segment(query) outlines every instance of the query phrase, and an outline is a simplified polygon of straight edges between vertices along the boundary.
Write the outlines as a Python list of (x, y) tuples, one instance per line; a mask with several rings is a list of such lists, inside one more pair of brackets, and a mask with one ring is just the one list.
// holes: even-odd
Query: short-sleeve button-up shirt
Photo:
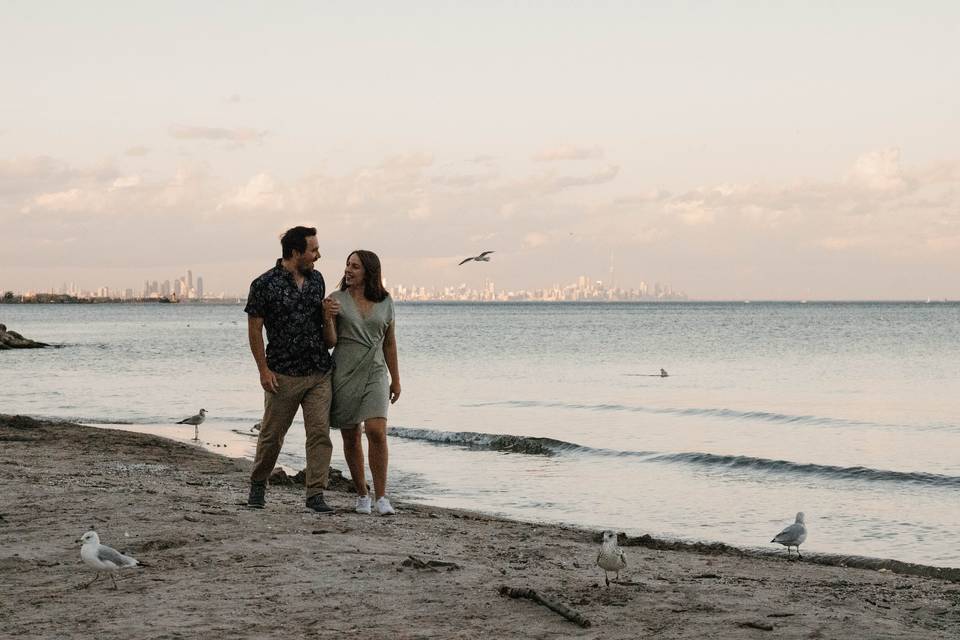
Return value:
[(329, 371), (334, 365), (323, 341), (323, 325), (322, 302), (325, 296), (325, 283), (321, 274), (314, 270), (305, 276), (302, 287), (298, 287), (292, 274), (282, 266), (282, 260), (278, 259), (275, 267), (259, 276), (251, 283), (245, 311), (248, 315), (263, 318), (267, 336), (266, 356), (269, 369), (276, 373), (292, 376), (302, 376)]

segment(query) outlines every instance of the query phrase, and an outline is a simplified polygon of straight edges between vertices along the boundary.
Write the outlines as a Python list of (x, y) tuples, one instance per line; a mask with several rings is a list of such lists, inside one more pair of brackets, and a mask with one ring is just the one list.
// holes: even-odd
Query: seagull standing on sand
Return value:
[(668, 377), (669, 375), (667, 371), (665, 369), (661, 368), (660, 371), (660, 377)]
[(608, 576), (608, 572), (616, 572), (615, 580), (619, 580), (619, 572), (626, 567), (626, 559), (623, 549), (618, 546), (616, 532), (609, 530), (603, 532), (603, 536), (600, 551), (597, 557), (596, 563), (605, 573), (606, 586), (609, 588), (610, 581)]
[(485, 262), (490, 262), (490, 256), (488, 255), (494, 253), (494, 251), (485, 251), (477, 256), (470, 257), (466, 258), (460, 262), (458, 266), (460, 266), (470, 261)]
[(187, 424), (195, 426), (195, 434), (194, 441), (199, 440), (198, 433), (198, 426), (204, 422), (206, 414), (206, 409), (201, 408), (197, 414), (176, 423), (179, 424)]
[(786, 527), (771, 540), (772, 543), (779, 543), (787, 547), (789, 558), (791, 546), (796, 547), (798, 558), (802, 560), (802, 556), (799, 551), (799, 546), (806, 540), (807, 532), (804, 522), (805, 517), (803, 512), (797, 512), (795, 523)]
[(107, 571), (113, 582), (113, 589), (117, 589), (115, 573), (123, 568), (139, 566), (148, 566), (134, 558), (123, 554), (108, 546), (100, 544), (98, 534), (92, 530), (85, 533), (79, 540), (82, 544), (80, 554), (83, 562), (98, 572), (93, 580), (82, 587), (88, 587), (99, 579), (102, 571)]

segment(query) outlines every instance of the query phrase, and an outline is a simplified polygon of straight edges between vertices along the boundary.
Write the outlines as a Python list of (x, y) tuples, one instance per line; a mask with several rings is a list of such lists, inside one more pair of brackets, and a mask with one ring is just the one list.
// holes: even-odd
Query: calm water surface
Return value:
[[(403, 395), (390, 412), (392, 494), (438, 505), (478, 509), (528, 520), (555, 521), (762, 548), (800, 509), (808, 514), (808, 550), (876, 556), (943, 566), (960, 566), (960, 305), (895, 303), (670, 303), (666, 304), (397, 304)], [(205, 407), (209, 413), (201, 437), (214, 451), (252, 457), (256, 443), (248, 429), (261, 417), (262, 393), (246, 341), (246, 320), (240, 305), (0, 305), (0, 322), (32, 338), (65, 345), (62, 349), (0, 352), (0, 412), (60, 417), (189, 439), (193, 431), (172, 423)], [(280, 462), (296, 469), (303, 465), (303, 431), (293, 428)], [(338, 451), (333, 464), (344, 468)], [(655, 376), (662, 366), (671, 376)]]

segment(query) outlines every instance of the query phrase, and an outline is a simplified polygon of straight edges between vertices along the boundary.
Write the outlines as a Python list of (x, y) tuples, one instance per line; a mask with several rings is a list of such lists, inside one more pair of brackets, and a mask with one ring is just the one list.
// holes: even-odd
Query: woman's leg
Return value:
[(353, 425), (348, 427), (341, 427), (340, 431), (343, 441), (343, 449), (345, 460), (347, 464), (358, 496), (367, 496), (367, 486), (365, 478), (363, 449), (359, 425)]
[(365, 421), (365, 429), (368, 443), (369, 463), (373, 477), (375, 500), (386, 495), (386, 490), (388, 459), (388, 453), (386, 433), (386, 418), (370, 418)]

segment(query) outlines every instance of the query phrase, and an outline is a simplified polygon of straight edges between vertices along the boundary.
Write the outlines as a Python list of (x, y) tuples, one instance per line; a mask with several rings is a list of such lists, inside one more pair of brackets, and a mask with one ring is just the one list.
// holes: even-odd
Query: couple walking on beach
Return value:
[[(344, 453), (357, 493), (355, 511), (368, 514), (375, 508), (381, 516), (395, 513), (386, 494), (388, 455), (386, 433), (387, 409), (401, 394), (392, 298), (382, 285), (380, 258), (372, 252), (360, 249), (349, 254), (338, 289), (327, 296), (323, 276), (313, 267), (320, 256), (316, 228), (299, 226), (287, 230), (281, 238), (282, 257), (274, 267), (252, 281), (246, 306), (249, 342), (264, 391), (264, 413), (258, 439), (248, 501), (249, 507), (262, 508), (265, 504), (266, 485), (281, 450), (285, 436), (298, 410), (302, 407), (306, 436), (306, 507), (322, 514), (334, 512), (324, 499), (333, 447), (330, 435), (330, 425), (340, 428)], [(366, 434), (376, 502), (371, 502), (365, 478), (361, 428)], [(268, 339), (264, 348), (263, 330)]]

